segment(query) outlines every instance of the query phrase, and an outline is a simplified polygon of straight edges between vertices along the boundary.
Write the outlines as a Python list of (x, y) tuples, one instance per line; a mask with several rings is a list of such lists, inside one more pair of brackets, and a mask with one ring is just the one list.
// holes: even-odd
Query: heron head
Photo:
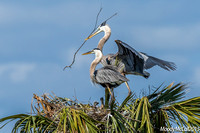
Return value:
[(90, 36), (85, 39), (86, 40), (87, 40), (98, 34), (102, 32), (107, 32), (105, 31), (110, 30), (109, 26), (105, 23), (107, 22), (105, 20), (104, 22), (100, 24), (97, 28)]
[(101, 58), (102, 57), (102, 53), (100, 49), (98, 48), (94, 48), (94, 49), (88, 52), (82, 54), (82, 55), (95, 54), (97, 56), (95, 57), (100, 57)]

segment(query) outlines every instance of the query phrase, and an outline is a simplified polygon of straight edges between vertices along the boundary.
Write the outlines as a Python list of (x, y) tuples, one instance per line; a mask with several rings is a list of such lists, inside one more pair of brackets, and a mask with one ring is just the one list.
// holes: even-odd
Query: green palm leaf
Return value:
[(113, 133), (118, 132), (136, 132), (147, 133), (160, 132), (160, 129), (165, 128), (169, 128), (176, 123), (180, 128), (185, 127), (200, 127), (200, 97), (195, 97), (190, 99), (184, 100), (182, 99), (185, 97), (187, 86), (186, 84), (180, 83), (173, 85), (173, 83), (168, 86), (164, 87), (160, 86), (152, 93), (146, 96), (139, 98), (135, 98), (135, 95), (131, 95), (125, 98), (121, 105), (117, 106), (117, 102), (113, 102), (110, 106), (110, 108), (102, 108), (102, 106), (99, 107), (95, 105), (78, 103), (74, 101), (67, 98), (54, 97), (50, 98), (46, 96), (44, 96), (41, 98), (35, 95), (34, 96), (37, 101), (36, 103), (37, 107), (35, 107), (37, 114), (32, 115), (26, 114), (22, 114), (14, 115), (6, 117), (0, 119), (1, 129), (11, 121), (16, 121), (12, 131), (13, 133), (17, 132), (52, 133), (56, 132), (63, 133), (69, 132), (74, 133), (86, 133), (90, 132), (94, 133), (101, 132), (109, 132)]

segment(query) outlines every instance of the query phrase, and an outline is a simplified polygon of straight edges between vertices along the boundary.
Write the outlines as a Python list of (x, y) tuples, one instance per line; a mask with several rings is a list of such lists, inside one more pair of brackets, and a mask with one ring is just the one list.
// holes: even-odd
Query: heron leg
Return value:
[(111, 96), (111, 99), (113, 99), (113, 95), (111, 89), (108, 87), (109, 92)]
[(132, 94), (132, 90), (131, 92), (128, 82), (125, 82), (126, 85), (128, 89), (128, 96)]
[(111, 92), (111, 90), (108, 85), (107, 87), (111, 96), (110, 105), (113, 103), (114, 103), (115, 100), (113, 90), (113, 87)]
[[(132, 93), (130, 88), (128, 82), (125, 82), (126, 85), (128, 89), (128, 95), (129, 97)], [(124, 75), (126, 74), (122, 73), (123, 76), (126, 76)]]
[(111, 92), (112, 92), (114, 98), (115, 98), (114, 95), (114, 90), (115, 89), (111, 88)]
[(108, 88), (105, 88), (105, 106), (104, 106), (106, 110), (109, 106), (109, 100), (110, 96)]

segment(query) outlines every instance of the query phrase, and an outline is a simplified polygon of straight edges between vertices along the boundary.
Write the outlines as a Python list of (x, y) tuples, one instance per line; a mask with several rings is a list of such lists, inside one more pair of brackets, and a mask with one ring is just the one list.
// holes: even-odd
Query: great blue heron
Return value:
[[(129, 74), (140, 75), (146, 78), (147, 78), (151, 75), (149, 73), (144, 70), (147, 69), (151, 68), (156, 65), (157, 65), (166, 70), (171, 71), (169, 70), (174, 70), (176, 69), (176, 65), (172, 62), (165, 61), (152, 56), (150, 56), (144, 53), (140, 52), (138, 52), (127, 44), (119, 40), (115, 40), (116, 43), (118, 47), (118, 52), (115, 54), (110, 54), (102, 57), (101, 64), (104, 66), (110, 65), (114, 65), (118, 67), (118, 71), (124, 75)], [(105, 21), (87, 38), (84, 40), (87, 40), (100, 33), (103, 32), (105, 33), (103, 37), (100, 40), (97, 47), (102, 51), (104, 45), (109, 38), (111, 34), (111, 28), (106, 23), (106, 21)], [(131, 92), (129, 86), (127, 82), (125, 82), (130, 94)]]
[(102, 59), (103, 55), (100, 49), (98, 48), (93, 49), (93, 50), (83, 54), (82, 55), (92, 54), (93, 53), (95, 54), (95, 58), (91, 64), (90, 69), (90, 76), (91, 80), (94, 84), (98, 84), (105, 88), (105, 107), (108, 107), (109, 95), (108, 93), (110, 93), (111, 97), (111, 101), (115, 100), (114, 99), (113, 87), (114, 89), (124, 82), (126, 82), (129, 80), (119, 72), (117, 67), (116, 66), (108, 65), (101, 68), (97, 70), (95, 70), (97, 65), (99, 64)]

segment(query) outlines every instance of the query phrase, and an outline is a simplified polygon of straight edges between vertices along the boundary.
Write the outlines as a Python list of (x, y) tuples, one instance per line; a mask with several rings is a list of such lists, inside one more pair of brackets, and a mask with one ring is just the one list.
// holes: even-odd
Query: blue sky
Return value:
[[(147, 71), (152, 74), (148, 80), (138, 76), (127, 76), (130, 80), (130, 88), (140, 96), (141, 91), (148, 90), (148, 86), (158, 86), (163, 82), (167, 85), (175, 80), (175, 83), (182, 82), (189, 83), (189, 91), (186, 98), (200, 95), (200, 63), (199, 59), (200, 55), (199, 51), (200, 47), (200, 17), (199, 1), (174, 0), (162, 1), (110, 1), (91, 1), (87, 0), (69, 1), (60, 0), (59, 2), (46, 0), (42, 1), (27, 1), (23, 0), (19, 1), (4, 0), (0, 2), (0, 57), (0, 117), (21, 113), (29, 113), (33, 93), (40, 95), (53, 92), (58, 96), (66, 97), (74, 99), (75, 94), (79, 101), (86, 103), (97, 101), (104, 95), (104, 89), (100, 87), (91, 84), (89, 76), (89, 67), (91, 62), (95, 56), (82, 56), (81, 54), (96, 47), (99, 40), (103, 35), (103, 33), (98, 35), (87, 41), (83, 48), (79, 52), (75, 63), (72, 69), (67, 69), (63, 72), (63, 67), (71, 63), (74, 52), (82, 43), (94, 27), (95, 17), (102, 3), (103, 10), (99, 19), (99, 23), (101, 22), (116, 12), (119, 14), (107, 22), (113, 31), (111, 37), (104, 48), (104, 54), (113, 53), (117, 52), (117, 47), (114, 40), (118, 39), (124, 41), (137, 50), (162, 59), (175, 62), (177, 65), (177, 71), (169, 72), (158, 67), (157, 66)], [(118, 101), (122, 100), (128, 93), (124, 83), (114, 91)], [(2, 132), (10, 132), (11, 124), (2, 130)]]

